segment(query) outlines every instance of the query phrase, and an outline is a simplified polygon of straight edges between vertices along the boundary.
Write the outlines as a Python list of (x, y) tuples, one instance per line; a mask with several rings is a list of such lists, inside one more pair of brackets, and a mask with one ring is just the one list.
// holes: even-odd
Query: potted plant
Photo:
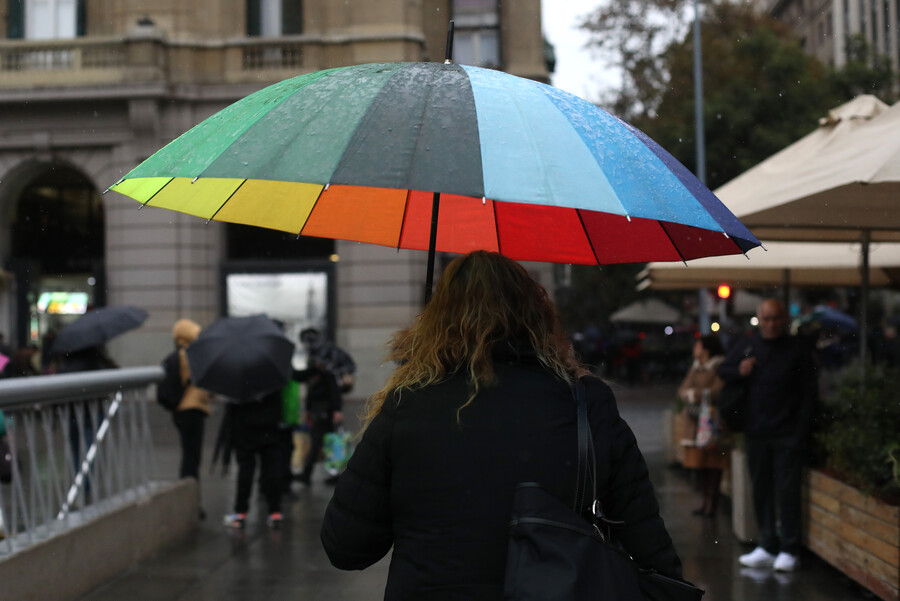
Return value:
[(851, 366), (838, 375), (832, 391), (822, 398), (815, 448), (818, 466), (810, 471), (808, 482), (806, 544), (812, 551), (883, 599), (897, 601), (900, 595), (900, 464), (900, 370), (869, 366), (863, 375), (858, 365)]

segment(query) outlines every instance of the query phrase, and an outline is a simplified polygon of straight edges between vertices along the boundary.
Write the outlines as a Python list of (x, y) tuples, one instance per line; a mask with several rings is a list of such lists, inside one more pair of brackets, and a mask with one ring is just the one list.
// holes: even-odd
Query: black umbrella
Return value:
[(110, 340), (128, 331), (138, 327), (147, 319), (148, 313), (143, 309), (132, 306), (120, 306), (95, 309), (85, 314), (74, 322), (63, 328), (58, 334), (52, 345), (51, 352), (55, 354), (68, 354), (93, 347), (101, 346)]
[(186, 351), (193, 382), (196, 386), (239, 400), (250, 400), (283, 387), (291, 377), (292, 369), (291, 361), (294, 351), (294, 345), (271, 319), (263, 315), (245, 317), (231, 317), (221, 318), (204, 330)]

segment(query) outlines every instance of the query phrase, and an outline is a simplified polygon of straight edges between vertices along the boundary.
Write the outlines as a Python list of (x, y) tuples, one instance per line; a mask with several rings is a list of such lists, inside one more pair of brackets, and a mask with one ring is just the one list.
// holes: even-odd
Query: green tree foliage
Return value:
[[(808, 133), (817, 126), (817, 120), (838, 103), (825, 66), (805, 53), (786, 27), (741, 5), (722, 3), (709, 6), (704, 13), (701, 30), (704, 84), (704, 121), (706, 133), (708, 186), (714, 189)], [(684, 40), (671, 44), (663, 54), (669, 83), (658, 102), (655, 114), (639, 114), (633, 122), (668, 150), (690, 169), (696, 173), (693, 73), (693, 38), (689, 34)]]
[(846, 64), (840, 68), (833, 71), (831, 75), (831, 81), (834, 91), (842, 98), (850, 98), (862, 94), (872, 94), (877, 96), (882, 100), (890, 104), (897, 100), (897, 96), (894, 91), (895, 87), (896, 75), (891, 64), (890, 57), (876, 52), (870, 43), (860, 34), (855, 34), (847, 39), (845, 51), (847, 58)]
[[(895, 80), (888, 57), (876, 56), (862, 37), (848, 39), (848, 63), (839, 69), (832, 69), (806, 54), (790, 28), (749, 8), (745, 2), (718, 0), (703, 2), (701, 32), (702, 36), (707, 183), (713, 190), (812, 131), (829, 110), (861, 93), (875, 94), (890, 104)], [(582, 27), (591, 35), (589, 44), (607, 64), (622, 70), (622, 87), (601, 95), (602, 105), (647, 133), (690, 169), (696, 173), (692, 20), (693, 0), (605, 0), (583, 20)], [(643, 266), (620, 265), (602, 268), (573, 268), (572, 287), (560, 295), (560, 311), (567, 326), (574, 331), (590, 324), (604, 324), (612, 312), (639, 297), (634, 277)]]
[(637, 264), (625, 264), (600, 267), (592, 266), (572, 266), (571, 285), (558, 291), (557, 296), (557, 304), (564, 327), (571, 332), (579, 331), (589, 325), (607, 325), (609, 315), (639, 298), (639, 294), (636, 290), (636, 278), (643, 265)]
[(621, 70), (622, 76), (622, 88), (605, 95), (602, 103), (619, 116), (630, 120), (643, 114), (652, 114), (666, 88), (667, 74), (664, 51), (673, 41), (682, 37), (687, 29), (689, 22), (686, 9), (690, 4), (690, 0), (606, 0), (582, 20), (581, 26), (589, 35), (589, 45), (607, 65)]

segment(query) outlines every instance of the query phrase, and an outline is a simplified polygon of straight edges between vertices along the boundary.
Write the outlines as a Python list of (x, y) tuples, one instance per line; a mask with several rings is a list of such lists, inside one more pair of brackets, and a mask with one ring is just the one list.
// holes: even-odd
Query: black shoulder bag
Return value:
[(744, 378), (739, 378), (730, 382), (726, 382), (720, 394), (719, 403), (719, 414), (729, 432), (736, 433), (743, 432), (745, 427), (745, 417), (747, 402), (747, 386)]
[[(612, 599), (626, 601), (699, 601), (705, 592), (691, 584), (639, 568), (628, 554), (609, 541), (609, 527), (622, 524), (605, 518), (596, 493), (596, 467), (592, 436), (589, 428), (583, 383), (579, 380), (574, 388), (578, 414), (578, 472), (576, 480), (575, 508), (570, 508), (534, 483), (520, 483), (514, 492), (503, 599), (507, 601), (595, 601), (601, 599)], [(591, 521), (584, 519), (579, 510), (588, 494), (592, 494)]]

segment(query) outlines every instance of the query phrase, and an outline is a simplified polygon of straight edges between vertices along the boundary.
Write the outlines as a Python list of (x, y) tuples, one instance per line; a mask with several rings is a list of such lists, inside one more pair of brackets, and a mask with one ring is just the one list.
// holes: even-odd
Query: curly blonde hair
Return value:
[(370, 398), (366, 406), (365, 427), (380, 412), (389, 394), (422, 388), (439, 382), (464, 369), (471, 387), (471, 395), (460, 410), (472, 402), (482, 387), (496, 383), (492, 354), (499, 345), (513, 343), (517, 349), (533, 352), (540, 363), (559, 378), (570, 382), (588, 372), (576, 359), (571, 345), (560, 324), (556, 310), (545, 289), (533, 279), (521, 265), (497, 253), (484, 251), (476, 251), (455, 259), (446, 268), (430, 301), (409, 327), (395, 333), (390, 340), (387, 360), (396, 362), (398, 366), (381, 389)]

